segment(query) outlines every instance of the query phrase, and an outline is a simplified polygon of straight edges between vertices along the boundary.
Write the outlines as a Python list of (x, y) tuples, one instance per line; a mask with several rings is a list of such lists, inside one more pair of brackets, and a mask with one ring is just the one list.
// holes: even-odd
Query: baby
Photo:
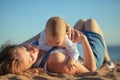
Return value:
[[(70, 59), (68, 63), (66, 63), (70, 66), (73, 66), (76, 61), (77, 61), (79, 56), (79, 52), (78, 51), (75, 43), (74, 43), (70, 40), (69, 40), (67, 35), (66, 34), (66, 23), (62, 18), (58, 17), (54, 17), (50, 18), (47, 22), (45, 30), (40, 33), (39, 46), (40, 49), (46, 51), (50, 50), (53, 46), (59, 46), (65, 48), (65, 50), (68, 52), (61, 51), (64, 53), (68, 53), (68, 54), (70, 57)], [(59, 51), (58, 49), (57, 51)]]

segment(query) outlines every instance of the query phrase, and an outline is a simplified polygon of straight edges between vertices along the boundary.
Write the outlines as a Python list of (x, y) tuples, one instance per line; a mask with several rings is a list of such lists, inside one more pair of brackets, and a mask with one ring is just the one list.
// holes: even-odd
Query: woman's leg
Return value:
[[(103, 33), (102, 32), (97, 22), (93, 19), (88, 19), (90, 20), (84, 21), (82, 20), (78, 21), (74, 28), (80, 30), (78, 31), (84, 30), (94, 32), (102, 36), (103, 38), (104, 39)], [(110, 61), (110, 56), (109, 56), (106, 44), (105, 40), (104, 40), (103, 40), (105, 48), (105, 56), (104, 61), (106, 62), (110, 62), (111, 60)], [(113, 65), (113, 67), (114, 67), (114, 66)]]
[[(90, 31), (97, 33), (103, 37), (103, 39), (104, 39), (104, 38), (103, 34), (98, 24), (94, 19), (92, 19), (88, 20), (85, 24), (86, 28), (85, 26), (85, 30)], [(106, 62), (110, 61), (110, 56), (109, 56), (106, 44), (105, 40), (104, 40), (103, 40), (104, 44), (105, 48), (105, 60)]]
[(85, 24), (86, 20), (82, 19), (80, 20), (75, 24), (74, 29), (78, 29), (76, 30), (80, 31), (85, 29)]
[(100, 34), (102, 37), (102, 32), (99, 26), (95, 20), (94, 19), (90, 19), (86, 21), (84, 20), (80, 20), (75, 24), (74, 28), (80, 31), (83, 30), (94, 32)]

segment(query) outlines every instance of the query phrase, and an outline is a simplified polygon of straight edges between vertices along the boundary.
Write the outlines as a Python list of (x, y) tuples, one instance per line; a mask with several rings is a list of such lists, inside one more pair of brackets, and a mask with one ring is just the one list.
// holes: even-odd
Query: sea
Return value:
[[(108, 46), (108, 52), (110, 57), (112, 61), (120, 61), (120, 46)], [(82, 47), (79, 43), (77, 46), (81, 56), (83, 57)]]
[(108, 46), (108, 51), (110, 56), (113, 61), (120, 61), (120, 46)]

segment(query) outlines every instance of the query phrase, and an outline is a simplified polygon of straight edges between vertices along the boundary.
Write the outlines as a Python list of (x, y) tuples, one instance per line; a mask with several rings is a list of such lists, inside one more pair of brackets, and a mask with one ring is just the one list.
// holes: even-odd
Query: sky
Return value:
[(0, 0), (0, 45), (4, 44), (5, 42), (10, 41), (16, 44), (19, 44), (32, 37), (44, 30), (46, 22), (50, 17), (55, 16), (59, 16), (65, 19), (66, 22), (68, 23), (72, 26), (74, 26), (76, 22), (80, 19), (86, 19), (94, 18), (98, 23), (102, 30), (106, 40), (106, 43), (109, 45), (120, 45), (120, 4), (120, 0)]

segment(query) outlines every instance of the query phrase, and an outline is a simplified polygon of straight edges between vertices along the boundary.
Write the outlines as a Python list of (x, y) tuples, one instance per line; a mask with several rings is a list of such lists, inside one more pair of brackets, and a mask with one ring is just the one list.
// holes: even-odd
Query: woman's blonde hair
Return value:
[(0, 74), (2, 75), (11, 73), (16, 74), (22, 74), (23, 71), (25, 71), (25, 69), (20, 62), (18, 58), (17, 59), (15, 55), (17, 55), (15, 53), (16, 45), (11, 45), (9, 46), (8, 46), (1, 51), (0, 54)]

